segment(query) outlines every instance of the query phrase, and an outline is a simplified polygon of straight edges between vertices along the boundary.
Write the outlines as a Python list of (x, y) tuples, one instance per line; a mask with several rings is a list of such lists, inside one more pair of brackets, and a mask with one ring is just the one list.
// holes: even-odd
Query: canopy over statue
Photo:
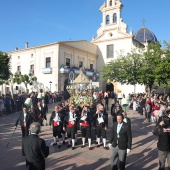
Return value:
[(72, 82), (75, 84), (90, 84), (90, 83), (89, 79), (85, 76), (83, 72), (81, 71), (77, 78)]
[(93, 99), (92, 95), (93, 91), (94, 87), (93, 89), (92, 81), (89, 81), (89, 80), (85, 74), (81, 71), (77, 78), (73, 81), (72, 80), (71, 84), (66, 87), (66, 88), (70, 95), (70, 105), (73, 104), (83, 107), (86, 103), (90, 103), (91, 106), (93, 103)]

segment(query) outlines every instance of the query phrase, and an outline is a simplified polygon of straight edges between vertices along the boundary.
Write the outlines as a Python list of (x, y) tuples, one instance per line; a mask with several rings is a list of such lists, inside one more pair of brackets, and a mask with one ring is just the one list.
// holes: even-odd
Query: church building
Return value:
[[(66, 86), (77, 77), (80, 72), (80, 68), (82, 68), (85, 75), (93, 82), (99, 82), (99, 90), (105, 91), (107, 84), (107, 80), (101, 79), (101, 75), (98, 68), (103, 66), (110, 61), (116, 59), (123, 50), (124, 54), (130, 53), (133, 49), (141, 48), (145, 48), (148, 43), (152, 41), (156, 42), (157, 40), (156, 36), (150, 30), (143, 26), (143, 27), (133, 35), (133, 31), (127, 32), (127, 24), (123, 20), (121, 15), (123, 6), (122, 2), (119, 0), (106, 0), (102, 6), (101, 4), (100, 10), (102, 14), (102, 22), (100, 27), (97, 31), (97, 36), (92, 38), (91, 43), (85, 40), (73, 41), (64, 41), (47, 44), (31, 47), (30, 48), (27, 42), (24, 49), (20, 49), (16, 48), (15, 50), (8, 53), (11, 57), (11, 70), (13, 74), (27, 74), (31, 73), (35, 75), (38, 79), (34, 85), (29, 87), (29, 91), (43, 89), (47, 91), (49, 90), (53, 92), (57, 90), (57, 92), (66, 90)], [(134, 86), (130, 85), (122, 85), (119, 83), (113, 83), (111, 89), (118, 90), (122, 90), (122, 93), (126, 94), (134, 92)], [(20, 91), (26, 91), (26, 90), (23, 84), (19, 85), (15, 84), (13, 88), (16, 93), (16, 87), (18, 87)], [(144, 92), (145, 90), (144, 86), (136, 85), (135, 88), (135, 92)], [(1, 92), (4, 93), (8, 91), (10, 87), (5, 85), (1, 86)]]

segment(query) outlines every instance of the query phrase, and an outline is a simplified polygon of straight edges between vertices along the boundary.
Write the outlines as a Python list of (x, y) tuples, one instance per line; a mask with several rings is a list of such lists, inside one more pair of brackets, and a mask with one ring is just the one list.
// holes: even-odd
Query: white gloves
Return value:
[(112, 144), (110, 143), (109, 142), (108, 147), (111, 148)]
[(129, 149), (127, 149), (127, 154), (130, 153), (131, 150)]

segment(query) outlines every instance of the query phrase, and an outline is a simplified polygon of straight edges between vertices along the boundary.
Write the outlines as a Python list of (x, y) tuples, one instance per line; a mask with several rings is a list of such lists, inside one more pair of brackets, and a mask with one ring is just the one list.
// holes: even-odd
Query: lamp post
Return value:
[(51, 91), (51, 87), (52, 81), (48, 82), (50, 83), (50, 93)]

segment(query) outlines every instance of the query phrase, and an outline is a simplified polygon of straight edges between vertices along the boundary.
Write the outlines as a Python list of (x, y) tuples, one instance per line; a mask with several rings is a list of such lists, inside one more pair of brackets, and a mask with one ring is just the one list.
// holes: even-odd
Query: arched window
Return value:
[(113, 14), (113, 23), (117, 23), (117, 14), (115, 14), (117, 13)]
[(110, 24), (110, 16), (108, 14), (106, 17), (106, 24)]
[(110, 4), (108, 5), (112, 6), (112, 0), (110, 0)]

